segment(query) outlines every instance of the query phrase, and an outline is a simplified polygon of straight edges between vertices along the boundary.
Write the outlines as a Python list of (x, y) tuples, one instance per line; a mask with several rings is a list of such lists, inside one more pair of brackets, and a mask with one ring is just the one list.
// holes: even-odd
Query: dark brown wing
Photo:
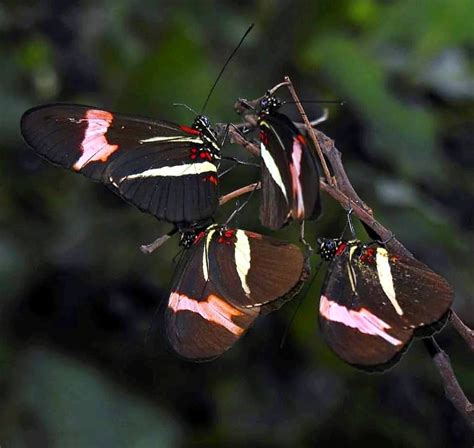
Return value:
[(165, 315), (165, 329), (167, 337), (172, 349), (180, 356), (186, 359), (196, 361), (203, 361), (212, 359), (220, 355), (231, 347), (246, 331), (260, 313), (259, 309), (243, 309), (231, 304), (229, 300), (214, 281), (214, 274), (209, 268), (213, 263), (209, 261), (207, 233), (199, 242), (188, 249), (176, 270)]
[[(391, 295), (391, 299), (387, 294), (389, 279), (381, 274), (377, 265), (377, 251), (381, 248), (375, 248), (369, 257), (365, 253), (349, 262), (348, 251), (337, 257), (332, 262), (323, 287), (319, 308), (321, 330), (325, 339), (337, 355), (347, 362), (368, 369), (382, 369), (392, 366), (403, 352), (417, 329), (427, 328), (443, 318), (449, 310), (453, 297), (452, 290), (445, 280), (420, 262), (408, 258), (392, 257), (388, 258), (395, 296)], [(355, 294), (351, 283), (355, 283)], [(352, 269), (353, 282), (350, 278)], [(387, 252), (382, 249), (381, 253)]]
[[(301, 251), (297, 246), (286, 242), (251, 232), (238, 229), (228, 229), (221, 238), (225, 243), (219, 243), (217, 238), (211, 246), (211, 269), (220, 287), (225, 291), (230, 302), (239, 307), (255, 307), (277, 301), (283, 298), (292, 298), (297, 292), (307, 276), (306, 260)], [(226, 240), (225, 234), (229, 235)]]
[(173, 349), (182, 357), (192, 360), (207, 360), (218, 356), (233, 345), (247, 330), (258, 316), (277, 309), (288, 299), (295, 295), (305, 278), (305, 261), (300, 249), (293, 245), (281, 242), (256, 234), (237, 229), (227, 229), (217, 226), (211, 226), (200, 240), (188, 250), (176, 272), (165, 318), (166, 333)]
[(273, 229), (277, 229), (283, 226), (290, 217), (299, 221), (307, 219), (316, 219), (320, 213), (319, 178), (318, 164), (314, 151), (289, 118), (282, 114), (275, 112), (263, 117), (259, 121), (260, 130), (262, 165), (262, 195), (261, 216), (262, 224)]

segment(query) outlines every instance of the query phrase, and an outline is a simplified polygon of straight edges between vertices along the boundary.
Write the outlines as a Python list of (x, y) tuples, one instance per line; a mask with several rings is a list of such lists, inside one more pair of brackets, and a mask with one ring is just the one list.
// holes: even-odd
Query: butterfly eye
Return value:
[(269, 99), (266, 97), (265, 97), (261, 99), (260, 104), (261, 109), (267, 109), (270, 105)]
[(207, 116), (202, 116), (201, 115), (200, 120), (204, 127), (208, 127), (210, 126), (210, 122)]

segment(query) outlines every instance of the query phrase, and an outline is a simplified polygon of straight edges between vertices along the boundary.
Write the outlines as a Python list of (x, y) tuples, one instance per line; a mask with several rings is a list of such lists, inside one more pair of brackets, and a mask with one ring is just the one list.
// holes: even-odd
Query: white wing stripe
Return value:
[[(173, 166), (168, 166), (157, 168), (150, 169), (142, 172), (126, 176), (120, 179), (119, 183), (120, 182), (127, 180), (139, 178), (154, 177), (177, 177), (189, 174), (198, 174), (208, 172), (217, 172), (216, 166), (210, 162), (206, 161), (207, 162), (198, 163), (184, 164)], [(195, 169), (193, 173), (188, 172), (191, 168)]]
[(272, 178), (281, 190), (288, 203), (287, 193), (284, 184), (277, 166), (271, 155), (267, 150), (264, 144), (261, 142), (260, 148), (261, 156)]

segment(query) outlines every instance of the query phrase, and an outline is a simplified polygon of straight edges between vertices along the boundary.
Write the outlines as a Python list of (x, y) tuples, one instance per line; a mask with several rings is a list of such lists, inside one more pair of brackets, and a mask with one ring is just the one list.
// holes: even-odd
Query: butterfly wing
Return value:
[(231, 347), (242, 336), (260, 313), (259, 309), (245, 309), (237, 307), (231, 303), (215, 282), (209, 259), (209, 247), (214, 233), (211, 229), (204, 237), (187, 250), (176, 271), (167, 308), (164, 315), (166, 336), (173, 351), (185, 359), (196, 361), (210, 360), (220, 355)]
[(215, 276), (215, 280), (226, 293), (230, 302), (238, 307), (249, 308), (258, 307), (272, 303), (277, 302), (281, 305), (285, 299), (290, 299), (298, 292), (308, 274), (307, 261), (298, 247), (289, 243), (252, 232), (236, 229), (228, 229), (216, 239), (217, 244), (211, 245), (211, 269)]
[[(277, 309), (287, 300), (296, 294), (304, 279), (305, 260), (298, 247), (238, 229), (225, 229), (218, 226), (212, 226), (201, 239), (188, 250), (177, 270), (165, 316), (165, 326), (168, 339), (173, 350), (186, 359), (195, 360), (205, 360), (215, 358), (231, 347), (248, 329), (258, 316)], [(290, 257), (294, 265), (289, 269), (280, 257)], [(267, 255), (276, 261), (266, 265), (265, 260)]]
[(260, 218), (263, 225), (274, 230), (281, 228), (287, 222), (291, 209), (292, 202), (291, 183), (291, 176), (289, 168), (289, 163), (285, 149), (285, 145), (291, 144), (291, 134), (282, 132), (275, 124), (270, 116), (266, 116), (259, 120), (260, 134), (261, 175), (262, 185), (262, 200), (260, 210)]
[(262, 163), (262, 203), (260, 212), (262, 224), (273, 229), (277, 229), (283, 226), (291, 215), (294, 220), (316, 219), (320, 213), (319, 174), (316, 156), (304, 137), (297, 129), (290, 119), (284, 115), (273, 111), (270, 115), (266, 115), (259, 120)]
[(52, 104), (31, 109), (22, 116), (21, 130), (26, 142), (40, 155), (55, 164), (79, 172), (96, 181), (101, 181), (124, 199), (159, 218), (174, 222), (199, 220), (211, 215), (217, 206), (218, 198), (216, 164), (207, 151), (203, 151), (204, 144), (199, 131), (172, 123), (126, 116), (86, 106), (63, 104)]
[(346, 362), (368, 370), (383, 370), (397, 362), (417, 330), (428, 327), (443, 319), (452, 304), (453, 293), (450, 287), (444, 279), (416, 260), (402, 257), (389, 257), (384, 248), (369, 248), (369, 252), (365, 252), (349, 260), (349, 251), (335, 257), (326, 276), (319, 305), (319, 318), (321, 330), (324, 338), (333, 351)]

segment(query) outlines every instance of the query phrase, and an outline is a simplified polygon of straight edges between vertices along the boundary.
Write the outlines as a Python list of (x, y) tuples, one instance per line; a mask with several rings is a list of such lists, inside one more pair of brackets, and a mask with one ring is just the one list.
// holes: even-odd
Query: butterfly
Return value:
[(166, 336), (173, 351), (185, 359), (199, 361), (212, 359), (222, 354), (241, 338), (257, 317), (277, 309), (298, 293), (309, 274), (308, 261), (298, 246), (248, 231), (214, 224), (202, 229), (181, 230), (181, 244), (185, 247), (183, 255), (176, 269), (167, 306), (164, 312), (164, 327)]
[(197, 115), (191, 127), (170, 122), (123, 115), (89, 106), (69, 104), (50, 104), (33, 108), (24, 113), (21, 120), (21, 132), (25, 140), (37, 154), (56, 165), (75, 171), (104, 184), (120, 197), (159, 219), (174, 223), (200, 221), (212, 216), (218, 205), (218, 180), (217, 173), (221, 146), (207, 116)]
[(262, 198), (260, 210), (260, 218), (263, 225), (274, 230), (279, 229), (291, 219), (298, 221), (317, 219), (321, 212), (318, 163), (315, 152), (304, 136), (287, 116), (277, 111), (282, 103), (275, 97), (267, 94), (260, 101), (258, 117), (261, 163), (261, 184)]
[(444, 278), (435, 273), (421, 262), (411, 257), (392, 254), (383, 245), (376, 243), (364, 244), (358, 240), (348, 240), (338, 239), (318, 239), (319, 251), (322, 259), (330, 262), (322, 290), (319, 305), (319, 319), (322, 335), (332, 350), (342, 359), (348, 363), (368, 370), (384, 370), (397, 362), (408, 346), (413, 337), (428, 337), (441, 328), (449, 314), (454, 295), (452, 288)]

